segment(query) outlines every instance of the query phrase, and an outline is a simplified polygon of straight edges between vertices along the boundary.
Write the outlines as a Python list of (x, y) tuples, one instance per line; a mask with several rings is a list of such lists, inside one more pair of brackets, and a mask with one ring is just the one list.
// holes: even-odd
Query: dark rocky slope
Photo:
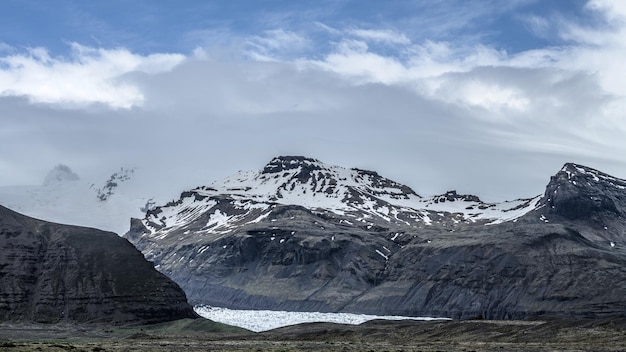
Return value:
[(55, 224), (27, 217), (0, 206), (0, 321), (50, 323), (130, 323), (137, 324), (152, 323), (197, 316), (186, 300), (185, 294), (176, 284), (159, 272), (126, 240), (112, 233), (89, 228)]
[[(582, 166), (567, 164), (548, 184), (544, 196), (513, 218), (509, 215), (532, 203), (520, 202), (520, 208), (503, 208), (501, 216), (509, 220), (482, 218), (475, 214), (502, 206), (482, 203), (476, 196), (464, 196), (434, 197), (436, 205), (450, 210), (429, 210), (433, 202), (418, 196), (407, 187), (385, 180), (385, 187), (373, 188), (372, 184), (383, 184), (375, 173), (367, 174), (375, 180), (364, 186), (346, 186), (350, 201), (365, 200), (356, 207), (353, 202), (344, 210), (281, 204), (280, 196), (264, 201), (247, 186), (230, 189), (249, 193), (224, 194), (214, 185), (183, 194), (181, 200), (150, 212), (143, 221), (135, 220), (127, 237), (165, 272), (183, 287), (192, 302), (233, 308), (335, 311), (461, 318), (512, 319), (549, 315), (556, 316), (599, 317), (626, 314), (626, 255), (625, 182)], [(312, 196), (310, 187), (325, 184), (341, 187), (329, 171), (312, 175), (308, 159), (288, 159), (280, 161), (292, 165), (305, 162), (292, 177), (284, 167), (273, 173), (260, 173), (261, 184), (266, 179), (277, 185), (284, 198), (297, 199), (284, 192), (306, 186), (297, 197), (320, 197), (328, 188)], [(414, 194), (416, 208), (395, 206), (389, 198), (375, 197), (383, 191), (406, 198)], [(357, 169), (355, 179), (364, 172)], [(282, 183), (283, 178), (295, 181)]]

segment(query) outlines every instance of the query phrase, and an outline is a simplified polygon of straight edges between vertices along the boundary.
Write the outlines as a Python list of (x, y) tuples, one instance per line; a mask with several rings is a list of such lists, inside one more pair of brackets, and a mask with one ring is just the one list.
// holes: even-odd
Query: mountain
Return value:
[(88, 228), (56, 224), (27, 217), (0, 206), (0, 321), (6, 322), (143, 324), (197, 317), (180, 287), (155, 269), (129, 242), (113, 233)]
[(20, 213), (48, 221), (92, 227), (115, 232), (121, 235), (127, 231), (130, 217), (139, 217), (149, 209), (154, 201), (153, 196), (149, 196), (153, 191), (146, 191), (142, 184), (146, 177), (137, 179), (137, 171), (133, 168), (122, 168), (108, 175), (95, 179), (82, 179), (66, 165), (57, 165), (46, 176), (42, 185), (26, 186), (0, 186), (0, 204)]
[(585, 166), (568, 163), (550, 180), (542, 200), (542, 204), (545, 208), (546, 221), (568, 222), (584, 233), (586, 237), (601, 244), (612, 243), (626, 243), (626, 180), (619, 179)]
[(76, 181), (80, 179), (78, 175), (71, 170), (68, 165), (59, 164), (49, 171), (44, 180), (44, 186), (50, 186), (55, 184)]
[(475, 195), (461, 195), (453, 191), (426, 199), (407, 187), (370, 171), (332, 166), (306, 157), (284, 156), (272, 159), (262, 170), (239, 173), (222, 181), (183, 192), (178, 200), (150, 210), (142, 220), (134, 219), (126, 237), (165, 273), (183, 287), (192, 303), (247, 309), (271, 309), (344, 312), (461, 318), (523, 318), (540, 315), (602, 316), (626, 313), (626, 269), (625, 236), (626, 182), (583, 166), (568, 163), (550, 181), (544, 194), (533, 198), (497, 203), (484, 203)]
[(495, 204), (484, 203), (475, 195), (459, 195), (454, 191), (424, 199), (410, 188), (380, 176), (376, 172), (327, 165), (311, 158), (286, 156), (273, 159), (262, 171), (242, 172), (221, 181), (183, 193), (180, 200), (149, 212), (146, 224), (151, 230), (172, 229), (187, 225), (201, 215), (211, 215), (212, 222), (204, 228), (206, 232), (225, 231), (243, 224), (259, 221), (268, 216), (276, 205), (298, 205), (329, 217), (345, 217), (364, 226), (373, 226), (377, 224), (390, 224), (413, 226), (429, 225), (433, 223), (496, 223), (514, 219), (533, 209), (540, 197)]

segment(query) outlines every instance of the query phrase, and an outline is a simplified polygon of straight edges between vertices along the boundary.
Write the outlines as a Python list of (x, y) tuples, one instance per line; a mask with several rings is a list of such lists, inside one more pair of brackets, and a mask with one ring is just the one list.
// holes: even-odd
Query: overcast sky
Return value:
[(68, 165), (80, 176), (108, 175), (122, 166), (141, 168), (155, 186), (171, 194), (227, 176), (239, 170), (259, 169), (275, 155), (308, 155), (330, 164), (370, 169), (409, 186), (424, 196), (455, 189), (493, 201), (541, 194), (546, 184), (565, 162), (578, 162), (626, 179), (626, 0), (517, 0), (279, 1), (125, 1), (3, 0), (0, 15), (0, 185), (41, 184), (48, 170), (60, 163)]

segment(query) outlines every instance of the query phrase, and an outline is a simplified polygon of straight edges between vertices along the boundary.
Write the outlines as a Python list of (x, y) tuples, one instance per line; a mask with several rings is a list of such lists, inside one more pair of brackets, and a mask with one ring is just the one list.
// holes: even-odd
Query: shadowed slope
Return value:
[(126, 240), (112, 233), (89, 228), (55, 224), (27, 217), (0, 206), (0, 320), (5, 321), (53, 323), (62, 322), (101, 323), (152, 323), (196, 316), (191, 306), (187, 304), (185, 294), (176, 284), (160, 273)]

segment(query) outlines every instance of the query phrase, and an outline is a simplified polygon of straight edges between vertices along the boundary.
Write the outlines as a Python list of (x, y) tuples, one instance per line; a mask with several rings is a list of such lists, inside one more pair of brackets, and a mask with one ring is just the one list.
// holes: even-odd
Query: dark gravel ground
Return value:
[(596, 320), (550, 319), (538, 321), (450, 321), (428, 322), (404, 321), (373, 321), (356, 326), (321, 323), (296, 325), (262, 333), (255, 333), (218, 324), (204, 320), (186, 320), (163, 324), (139, 327), (101, 327), (0, 325), (0, 351), (59, 351), (90, 352), (119, 351), (130, 352), (153, 351), (361, 351), (446, 351), (501, 351), (626, 351), (626, 318)]

